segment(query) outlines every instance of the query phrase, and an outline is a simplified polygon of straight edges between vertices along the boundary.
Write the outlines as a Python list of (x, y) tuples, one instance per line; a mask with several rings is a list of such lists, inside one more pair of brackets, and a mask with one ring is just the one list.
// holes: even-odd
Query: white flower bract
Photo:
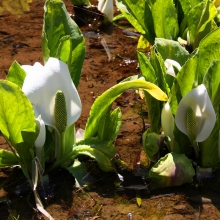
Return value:
[(196, 118), (198, 126), (197, 125), (196, 137), (195, 141), (197, 142), (201, 142), (207, 139), (208, 137), (211, 133), (214, 127), (216, 120), (216, 115), (207, 91), (204, 85), (202, 84), (195, 88), (193, 89), (183, 97), (178, 106), (178, 107), (175, 118), (175, 122), (180, 131), (189, 136), (187, 129), (186, 120), (187, 122), (187, 110), (190, 108), (194, 111)]
[(34, 66), (26, 65), (21, 66), (25, 71), (27, 75), (26, 76), (23, 85), (22, 90), (30, 100), (33, 106), (35, 113), (36, 119), (40, 114), (42, 119), (46, 125), (55, 126), (54, 118), (54, 114), (55, 96), (57, 91), (60, 90), (64, 93), (66, 102), (67, 114), (67, 127), (74, 123), (79, 117), (81, 113), (81, 101), (77, 91), (74, 84), (73, 84), (67, 64), (55, 58), (50, 57), (44, 67), (38, 62), (33, 65)]

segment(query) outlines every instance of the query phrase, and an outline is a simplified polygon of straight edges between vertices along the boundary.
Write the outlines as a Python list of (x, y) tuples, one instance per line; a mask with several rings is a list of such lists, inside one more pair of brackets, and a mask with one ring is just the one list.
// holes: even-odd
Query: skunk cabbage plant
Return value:
[(113, 1), (114, 0), (99, 0), (98, 5), (98, 10), (102, 12), (108, 20), (110, 22), (112, 22), (114, 12)]
[(74, 123), (79, 117), (81, 113), (81, 102), (77, 91), (71, 79), (67, 64), (55, 58), (50, 58), (43, 67), (40, 63), (36, 63), (32, 66), (26, 65), (21, 66), (27, 74), (24, 81), (23, 85), (22, 90), (30, 100), (33, 106), (36, 118), (40, 115), (45, 124), (51, 126), (55, 127), (55, 118), (54, 114), (55, 106), (55, 101), (56, 95), (58, 91), (62, 91), (64, 95), (65, 99), (65, 103), (61, 103), (61, 105), (66, 106), (67, 114), (65, 117), (67, 117), (66, 127), (68, 127)]
[(164, 63), (166, 67), (167, 68), (166, 73), (174, 77), (176, 76), (174, 68), (177, 68), (178, 72), (181, 68), (181, 67), (179, 63), (174, 60), (168, 59), (166, 59)]
[(201, 142), (207, 139), (211, 133), (216, 121), (216, 115), (207, 91), (204, 85), (202, 84), (193, 89), (183, 97), (178, 106), (175, 118), (175, 122), (178, 128), (185, 134), (189, 137), (191, 141)]
[(167, 155), (161, 158), (160, 159), (153, 167), (150, 171), (149, 174), (150, 179), (151, 177), (151, 184), (150, 182), (151, 187), (156, 188), (162, 188), (170, 186), (176, 186), (181, 185), (185, 183), (189, 183), (193, 181), (193, 177), (195, 174), (195, 172), (189, 159), (183, 154), (172, 153), (168, 153)]

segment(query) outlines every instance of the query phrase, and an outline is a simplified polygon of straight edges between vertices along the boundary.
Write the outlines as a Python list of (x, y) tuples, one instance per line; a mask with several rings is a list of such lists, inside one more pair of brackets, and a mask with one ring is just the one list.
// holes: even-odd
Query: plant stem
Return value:
[(194, 141), (193, 140), (192, 144), (197, 161), (199, 158), (199, 149), (198, 142)]

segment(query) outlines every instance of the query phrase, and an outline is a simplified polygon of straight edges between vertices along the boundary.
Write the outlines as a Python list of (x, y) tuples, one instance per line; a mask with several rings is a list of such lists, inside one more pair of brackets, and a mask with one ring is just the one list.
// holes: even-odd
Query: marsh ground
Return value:
[[(114, 183), (117, 177), (113, 174), (100, 172), (95, 175), (96, 182), (83, 191), (74, 188), (74, 178), (66, 171), (60, 169), (50, 175), (50, 185), (44, 191), (40, 191), (45, 208), (56, 220), (63, 219), (132, 219), (136, 220), (149, 219), (155, 220), (165, 219), (169, 220), (176, 219), (220, 219), (220, 178), (218, 173), (213, 181), (205, 180), (197, 185), (187, 185), (152, 191), (145, 189), (138, 191), (129, 188), (130, 186), (143, 185), (144, 181), (141, 177), (135, 176), (134, 172), (141, 153), (141, 137), (144, 127), (148, 126), (147, 111), (143, 101), (136, 95), (135, 91), (128, 91), (115, 101), (114, 107), (119, 106), (123, 113), (123, 124), (115, 144), (121, 159), (127, 163), (130, 171), (122, 171), (125, 180), (122, 184), (125, 188), (119, 191)], [(83, 112), (75, 127), (84, 129), (91, 106), (97, 96), (126, 77), (139, 73), (136, 52), (137, 38), (130, 38), (120, 29), (113, 27), (113, 34), (100, 33), (104, 38), (109, 48), (111, 57), (111, 61), (101, 43), (101, 39), (97, 37), (96, 32), (98, 28), (97, 19), (93, 21), (93, 15), (89, 12), (83, 18), (82, 30), (86, 40), (86, 55), (80, 84), (78, 89), (83, 105)], [(30, 11), (25, 13), (19, 18), (6, 12), (0, 16), (0, 78), (4, 79), (11, 64), (15, 60), (21, 64), (33, 64), (37, 61), (42, 63), (41, 40), (41, 35), (43, 19), (43, 2), (34, 0)], [(0, 220), (8, 219), (9, 214), (21, 220), (40, 219), (46, 219), (40, 213), (36, 212), (32, 194), (20, 170), (15, 168), (0, 170)], [(69, 13), (74, 14), (71, 2), (65, 1)], [(142, 204), (138, 208), (136, 200), (137, 192), (142, 199)], [(8, 148), (4, 140), (0, 135), (0, 148)]]

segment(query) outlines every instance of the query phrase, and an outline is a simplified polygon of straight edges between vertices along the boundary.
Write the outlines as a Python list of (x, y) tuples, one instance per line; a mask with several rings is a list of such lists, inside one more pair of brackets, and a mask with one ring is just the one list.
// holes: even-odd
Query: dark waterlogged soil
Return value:
[[(123, 125), (115, 143), (117, 149), (121, 159), (126, 162), (129, 170), (120, 171), (124, 178), (120, 191), (115, 185), (116, 175), (112, 173), (104, 173), (95, 168), (96, 172), (91, 174), (95, 182), (82, 190), (74, 189), (74, 178), (65, 170), (57, 170), (50, 175), (50, 184), (44, 190), (38, 189), (46, 210), (57, 220), (64, 219), (112, 219), (123, 220), (127, 219), (140, 220), (148, 219), (155, 220), (164, 219), (168, 220), (177, 219), (220, 219), (220, 176), (218, 172), (213, 180), (205, 180), (200, 183), (151, 191), (142, 187), (146, 181), (139, 176), (134, 176), (141, 151), (141, 135), (144, 128), (149, 127), (146, 107), (135, 91), (127, 91), (114, 103), (114, 107), (120, 107), (123, 113)], [(136, 52), (137, 38), (130, 38), (120, 29), (114, 27), (111, 35), (100, 32), (107, 44), (110, 52), (111, 61), (96, 34), (98, 27), (97, 22), (98, 16), (95, 22), (89, 12), (82, 19), (84, 24), (81, 28), (85, 36), (87, 49), (81, 80), (78, 90), (83, 104), (83, 112), (75, 127), (84, 129), (89, 114), (90, 108), (97, 96), (126, 77), (139, 73)], [(19, 18), (6, 12), (0, 16), (0, 78), (4, 79), (11, 64), (15, 60), (22, 64), (33, 64), (37, 61), (42, 63), (41, 42), (41, 34), (43, 19), (43, 2), (34, 1), (29, 12), (26, 12)], [(10, 214), (12, 219), (31, 220), (29, 219), (46, 219), (43, 215), (36, 211), (33, 196), (23, 175), (19, 168), (0, 169), (0, 219), (6, 220)], [(74, 14), (71, 2), (66, 2), (67, 8), (70, 14)], [(0, 147), (7, 149), (7, 144), (0, 135)], [(137, 195), (142, 198), (141, 207), (137, 205), (136, 199)], [(97, 165), (91, 161), (91, 165)]]

